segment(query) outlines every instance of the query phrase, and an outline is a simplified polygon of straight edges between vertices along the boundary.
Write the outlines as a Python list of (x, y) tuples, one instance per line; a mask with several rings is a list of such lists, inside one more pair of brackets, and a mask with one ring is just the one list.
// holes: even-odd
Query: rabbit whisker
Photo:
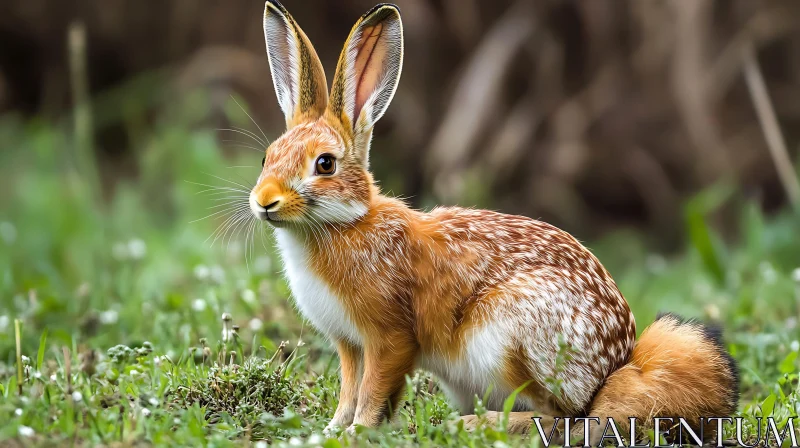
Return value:
[[(269, 139), (266, 135), (262, 129), (249, 113), (247, 112), (233, 95), (231, 95), (231, 97), (237, 105), (248, 117), (251, 121), (258, 129), (261, 133), (262, 137), (263, 136), (267, 143), (270, 143)], [(270, 145), (266, 145), (264, 146), (268, 146)]]
[[(218, 215), (224, 213), (231, 211), (227, 209), (223, 209), (210, 214), (204, 217), (193, 220), (189, 222), (190, 224), (198, 222)], [(248, 208), (242, 205), (238, 205), (234, 208), (243, 209)]]
[(206, 241), (213, 238), (211, 245), (212, 248), (217, 240), (226, 233), (231, 226), (240, 219), (248, 214), (250, 214), (249, 210), (241, 209), (230, 216), (212, 233)]
[(237, 128), (218, 128), (217, 131), (221, 131), (237, 133), (245, 136), (252, 139), (259, 145), (266, 148), (265, 142), (264, 142), (255, 134), (249, 131), (247, 131)]
[(258, 152), (263, 153), (264, 149), (260, 148), (241, 142), (237, 140), (224, 139), (220, 141), (224, 143), (223, 147), (242, 148), (251, 149)]

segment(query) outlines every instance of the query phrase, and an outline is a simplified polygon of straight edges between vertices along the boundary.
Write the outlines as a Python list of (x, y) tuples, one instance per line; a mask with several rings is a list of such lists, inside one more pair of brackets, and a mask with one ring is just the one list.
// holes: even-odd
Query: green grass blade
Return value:
[(21, 322), (18, 318), (14, 320), (15, 327), (16, 353), (17, 375), (17, 382), (18, 392), (20, 396), (22, 395), (23, 375), (22, 355), (21, 350)]
[(37, 370), (41, 371), (43, 364), (46, 347), (46, 343), (48, 334), (47, 328), (45, 328), (41, 335), (40, 340), (37, 356)]
[(705, 217), (699, 207), (690, 205), (687, 209), (686, 218), (686, 224), (691, 243), (700, 256), (704, 266), (719, 284), (723, 283), (725, 279), (725, 269), (723, 260), (718, 248), (715, 244), (712, 232), (706, 222)]
[(505, 400), (503, 406), (503, 415), (500, 423), (498, 429), (500, 431), (505, 431), (508, 421), (509, 415), (511, 412), (517, 396), (533, 381), (529, 380), (519, 387), (512, 392)]

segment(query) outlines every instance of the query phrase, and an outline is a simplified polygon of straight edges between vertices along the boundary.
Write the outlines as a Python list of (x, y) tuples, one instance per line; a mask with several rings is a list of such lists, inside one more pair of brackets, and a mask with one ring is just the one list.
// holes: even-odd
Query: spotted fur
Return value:
[[(318, 87), (317, 56), (294, 21), (276, 0), (269, 0), (265, 15), (280, 26), (264, 26), (268, 42), (293, 42), (309, 57), (297, 57), (297, 52), (269, 50), (273, 77), (281, 106), (287, 112), (288, 131), (267, 148), (265, 164), (249, 200), (254, 214), (274, 225), (286, 275), (300, 312), (319, 330), (335, 342), (342, 362), (342, 390), (339, 405), (330, 426), (376, 425), (391, 412), (404, 388), (404, 377), (418, 367), (437, 374), (454, 403), (466, 414), (472, 411), (474, 395), (482, 396), (491, 388), (487, 407), (498, 411), (511, 391), (529, 382), (514, 406), (517, 412), (534, 411), (557, 415), (580, 415), (597, 410), (616, 416), (613, 399), (626, 393), (618, 379), (645, 365), (664, 369), (650, 339), (643, 339), (635, 349), (635, 320), (612, 278), (593, 254), (569, 234), (549, 224), (524, 217), (456, 207), (437, 208), (428, 213), (412, 209), (402, 201), (381, 195), (367, 168), (372, 126), (383, 114), (396, 89), (402, 66), (402, 27), (398, 8), (382, 3), (359, 19), (344, 46), (330, 95), (304, 94), (284, 99), (305, 80)], [(683, 326), (671, 326), (661, 321), (645, 334), (658, 334), (662, 344), (683, 340), (700, 367), (721, 371), (714, 380), (687, 386), (694, 393), (715, 386), (731, 388), (726, 369), (708, 357), (722, 350)], [(667, 399), (666, 387), (684, 387), (679, 378), (663, 376), (669, 380), (645, 383), (661, 390), (640, 389), (661, 401)], [(336, 159), (336, 171), (330, 175), (317, 175), (314, 162), (324, 154)], [(672, 401), (657, 403), (664, 412), (682, 409)], [(712, 399), (704, 409), (719, 410)], [(684, 354), (670, 351), (673, 358)]]

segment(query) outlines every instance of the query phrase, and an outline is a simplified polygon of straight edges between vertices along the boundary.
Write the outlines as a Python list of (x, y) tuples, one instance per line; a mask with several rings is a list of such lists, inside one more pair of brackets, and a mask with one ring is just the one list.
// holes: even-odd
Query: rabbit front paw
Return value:
[(323, 435), (327, 438), (334, 438), (338, 436), (342, 431), (342, 427), (334, 422), (332, 420), (323, 430)]

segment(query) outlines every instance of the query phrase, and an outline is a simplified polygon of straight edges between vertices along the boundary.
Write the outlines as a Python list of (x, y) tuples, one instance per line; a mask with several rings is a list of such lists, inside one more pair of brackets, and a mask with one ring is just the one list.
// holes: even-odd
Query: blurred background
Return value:
[[(404, 17), (406, 48), (404, 72), (396, 99), (377, 129), (373, 166), (384, 187), (422, 207), (441, 202), (474, 205), (546, 219), (585, 238), (595, 238), (621, 226), (644, 230), (661, 249), (673, 249), (683, 239), (681, 206), (691, 195), (724, 179), (771, 212), (788, 203), (743, 75), (745, 55), (750, 52), (759, 66), (792, 160), (796, 162), (800, 113), (800, 4), (793, 1), (673, 1), (397, 0)], [(92, 101), (90, 139), (106, 197), (122, 179), (136, 182), (147, 176), (159, 177), (165, 188), (174, 178), (152, 175), (143, 162), (147, 151), (166, 152), (163, 146), (149, 144), (156, 126), (196, 92), (203, 96), (182, 120), (193, 129), (229, 128), (231, 96), (237, 96), (270, 139), (282, 133), (283, 123), (272, 89), (261, 24), (263, 1), (248, 0), (92, 1), (5, 0), (0, 18), (0, 112), (52, 120), (69, 117), (82, 88)], [(311, 38), (331, 78), (341, 46), (355, 20), (373, 5), (372, 0), (285, 0), (285, 4)], [(244, 152), (222, 140), (248, 140), (245, 136), (217, 131), (214, 137), (227, 154)], [(74, 65), (70, 69), (70, 27), (85, 32), (85, 42), (73, 43)], [(249, 120), (239, 126), (258, 132)]]

